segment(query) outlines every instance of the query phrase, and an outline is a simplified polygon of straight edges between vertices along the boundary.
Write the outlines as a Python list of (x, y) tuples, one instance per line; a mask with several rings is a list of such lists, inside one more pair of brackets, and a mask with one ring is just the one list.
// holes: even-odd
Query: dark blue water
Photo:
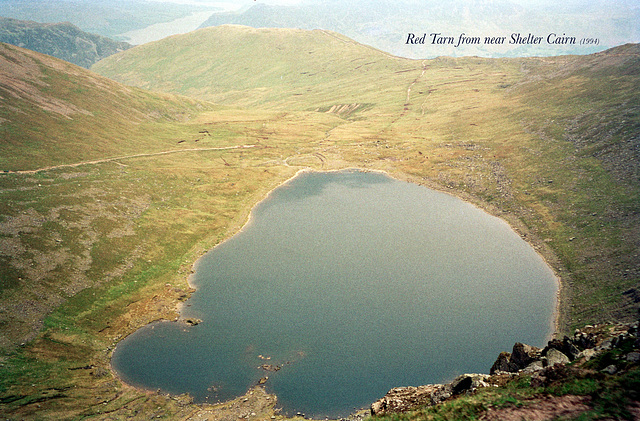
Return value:
[[(251, 221), (241, 232), (202, 257), (191, 280), (196, 289), (182, 315), (202, 319), (203, 323), (192, 327), (170, 322), (156, 323), (141, 329), (119, 344), (113, 356), (113, 366), (125, 382), (177, 394), (187, 392), (200, 401), (226, 400), (243, 394), (262, 377), (268, 376), (267, 388), (278, 396), (278, 404), (288, 413), (302, 412), (317, 418), (345, 416), (356, 408), (367, 407), (393, 387), (445, 382), (464, 372), (486, 373), (501, 351), (510, 350), (516, 340), (541, 347), (550, 334), (557, 284), (552, 271), (532, 249), (502, 221), (454, 197), (372, 172), (347, 171), (323, 173), (305, 172), (281, 186), (254, 208)], [(282, 367), (274, 373), (259, 368), (263, 363)]]

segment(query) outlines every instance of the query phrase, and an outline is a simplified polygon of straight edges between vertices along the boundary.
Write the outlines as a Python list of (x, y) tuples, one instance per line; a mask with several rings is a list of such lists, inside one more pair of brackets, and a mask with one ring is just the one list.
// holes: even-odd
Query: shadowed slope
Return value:
[(88, 68), (97, 61), (117, 52), (132, 47), (127, 42), (118, 42), (102, 36), (81, 31), (78, 27), (69, 23), (40, 23), (0, 17), (0, 41), (29, 49), (53, 56), (83, 67)]

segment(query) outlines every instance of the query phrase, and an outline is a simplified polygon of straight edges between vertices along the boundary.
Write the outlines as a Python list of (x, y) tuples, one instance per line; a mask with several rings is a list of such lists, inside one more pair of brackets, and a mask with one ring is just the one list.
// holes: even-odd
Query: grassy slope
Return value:
[(521, 85), (514, 87), (510, 96), (524, 104), (524, 109), (513, 112), (524, 130), (534, 135), (533, 148), (521, 150), (523, 157), (531, 156), (532, 166), (519, 169), (521, 182), (516, 186), (521, 204), (530, 209), (544, 208), (549, 217), (540, 223), (540, 232), (562, 260), (569, 275), (566, 280), (572, 291), (570, 320), (573, 328), (589, 322), (638, 317), (638, 306), (625, 292), (640, 285), (640, 270), (638, 253), (640, 249), (639, 220), (640, 154), (638, 133), (640, 129), (639, 63), (640, 49), (637, 45), (628, 45), (590, 56), (558, 58), (551, 62), (525, 63), (525, 70), (529, 75)]
[(77, 27), (67, 22), (63, 23), (50, 24), (0, 17), (0, 41), (6, 43), (19, 46), (53, 56), (86, 68), (102, 58), (131, 47), (128, 43), (115, 41), (108, 38), (82, 31)]
[(213, 105), (206, 105), (201, 101), (164, 94), (150, 94), (139, 89), (127, 87), (68, 63), (24, 49), (6, 44), (0, 44), (0, 159), (0, 170), (27, 170), (53, 165), (65, 164), (123, 154), (153, 152), (177, 146), (177, 139), (194, 134), (178, 130), (174, 123), (186, 120), (205, 109), (213, 109)]
[(355, 102), (376, 103), (398, 100), (397, 94), (406, 89), (406, 75), (401, 72), (420, 66), (414, 61), (393, 57), (378, 50), (358, 44), (342, 35), (326, 31), (306, 31), (294, 29), (257, 29), (240, 26), (226, 25), (219, 27), (208, 28), (135, 47), (131, 54), (119, 54), (95, 64), (92, 70), (126, 84), (166, 92), (174, 92), (236, 106), (282, 107), (288, 109), (315, 109), (329, 107), (337, 103), (347, 104)]
[[(614, 109), (637, 106), (637, 47), (598, 56), (523, 60), (440, 59), (425, 61), (400, 60), (343, 39), (344, 54), (322, 32), (300, 33), (321, 39), (306, 41), (284, 55), (263, 53), (275, 38), (265, 32), (264, 44), (256, 42), (239, 56), (218, 56), (213, 39), (197, 43), (188, 35), (195, 67), (267, 56), (264, 60), (298, 60), (297, 81), (280, 86), (278, 74), (265, 74), (273, 65), (215, 68), (216, 74), (195, 72), (210, 83), (197, 87), (163, 79), (163, 88), (184, 93), (202, 92), (203, 97), (242, 104), (246, 110), (220, 109), (196, 114), (175, 104), (183, 101), (171, 96), (165, 101), (28, 52), (12, 50), (16, 60), (49, 75), (46, 86), (32, 81), (39, 95), (93, 112), (93, 119), (79, 112), (63, 118), (28, 99), (20, 105), (26, 113), (7, 106), (3, 119), (21, 122), (10, 127), (20, 131), (2, 152), (3, 167), (18, 170), (98, 158), (185, 148), (181, 153), (126, 158), (76, 167), (63, 167), (31, 174), (14, 173), (1, 176), (2, 216), (0, 223), (3, 265), (2, 332), (7, 352), (0, 380), (0, 412), (16, 418), (103, 417), (106, 410), (114, 417), (161, 415), (172, 418), (195, 410), (180, 400), (135, 391), (119, 383), (108, 370), (109, 354), (119, 339), (153, 319), (176, 317), (175, 304), (187, 294), (186, 276), (195, 257), (238, 229), (250, 209), (265, 193), (303, 167), (328, 169), (352, 166), (386, 170), (399, 177), (450, 190), (504, 217), (537, 245), (572, 286), (563, 317), (564, 326), (612, 317), (625, 318), (634, 310), (619, 293), (639, 281), (633, 256), (639, 186), (624, 173), (615, 172), (604, 158), (592, 157), (589, 132), (610, 131), (611, 119), (623, 128), (608, 143), (631, 143), (635, 132), (633, 114), (618, 122)], [(179, 63), (181, 36), (152, 44), (160, 53), (133, 48), (143, 55), (115, 55), (130, 78), (135, 60), (168, 57)], [(17, 352), (7, 345), (26, 337), (47, 310), (37, 306), (47, 296), (55, 296), (41, 334)], [(171, 73), (161, 65), (133, 77), (146, 87), (156, 78)], [(190, 151), (185, 149), (250, 145), (254, 148)], [(311, 45), (321, 59), (306, 63), (306, 46)], [(246, 28), (230, 28), (217, 36), (239, 37)], [(343, 104), (362, 104), (354, 111), (331, 107)], [(112, 95), (119, 95), (118, 107), (103, 102)], [(217, 86), (228, 78), (237, 81), (220, 91)], [(173, 77), (198, 79), (185, 70)], [(49, 146), (41, 130), (55, 135)], [(607, 117), (595, 123), (588, 112)], [(140, 108), (172, 111), (140, 113)], [(77, 95), (77, 90), (88, 89), (94, 95)], [(176, 118), (184, 112), (195, 117), (188, 120)], [(79, 142), (65, 133), (81, 134)], [(365, 62), (376, 71), (362, 71)], [(97, 94), (102, 83), (109, 92)], [(286, 30), (283, 40), (297, 33)], [(11, 157), (19, 151), (28, 158)]]
[[(108, 369), (110, 351), (120, 338), (154, 319), (176, 317), (175, 305), (189, 293), (186, 278), (191, 265), (201, 253), (240, 228), (250, 208), (269, 191), (299, 169), (285, 165), (282, 158), (295, 155), (304, 161), (302, 153), (340, 121), (334, 115), (215, 109), (200, 102), (128, 88), (78, 68), (38, 54), (11, 47), (4, 48), (10, 62), (21, 64), (3, 79), (3, 86), (20, 87), (12, 93), (30, 93), (26, 98), (3, 103), (3, 128), (13, 128), (5, 131), (2, 156), (3, 166), (13, 172), (0, 174), (0, 248), (1, 252), (0, 327), (3, 352), (0, 375), (0, 414), (11, 418), (26, 419), (89, 417), (114, 410), (117, 416), (160, 414), (188, 414), (194, 410), (181, 401), (137, 391), (118, 383)], [(64, 164), (115, 156), (120, 158), (77, 166)], [(78, 109), (93, 113), (95, 120), (76, 112), (65, 116), (58, 112)], [(259, 143), (256, 148), (216, 149)], [(21, 171), (58, 165), (51, 169), (34, 172)], [(171, 154), (149, 155), (160, 151), (177, 151)], [(39, 136), (40, 128), (47, 129), (47, 136)], [(33, 338), (26, 346), (14, 346)], [(43, 83), (40, 74), (48, 75)]]
[[(374, 165), (401, 172), (469, 195), (483, 206), (511, 214), (511, 223), (522, 227), (563, 278), (561, 326), (566, 328), (603, 320), (634, 317), (637, 306), (622, 293), (638, 285), (640, 273), (636, 251), (640, 245), (638, 226), (638, 87), (638, 45), (629, 45), (591, 56), (490, 60), (472, 58), (417, 61), (397, 58), (353, 42), (337, 34), (319, 31), (259, 29), (237, 26), (208, 28), (132, 49), (99, 62), (92, 69), (128, 84), (252, 107), (325, 111), (337, 104), (361, 104), (349, 121), (332, 130), (326, 140), (360, 165), (372, 160), (353, 147), (373, 148), (387, 156)], [(390, 146), (406, 151), (399, 159), (393, 150), (379, 151)]]

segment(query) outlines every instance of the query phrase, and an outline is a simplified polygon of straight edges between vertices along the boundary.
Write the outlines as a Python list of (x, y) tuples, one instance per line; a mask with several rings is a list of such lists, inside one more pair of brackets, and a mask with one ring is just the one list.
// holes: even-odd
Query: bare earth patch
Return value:
[(541, 399), (537, 399), (527, 406), (496, 409), (489, 409), (480, 419), (490, 421), (544, 421), (556, 419), (560, 417), (572, 419), (585, 412), (591, 409), (589, 405), (591, 398), (582, 396), (567, 395), (560, 397), (548, 397)]

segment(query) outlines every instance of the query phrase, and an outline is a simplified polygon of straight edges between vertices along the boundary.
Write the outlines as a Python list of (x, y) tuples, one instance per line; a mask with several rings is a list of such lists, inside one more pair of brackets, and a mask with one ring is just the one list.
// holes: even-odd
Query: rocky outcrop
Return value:
[(184, 322), (189, 325), (194, 326), (198, 325), (198, 324), (202, 323), (202, 320), (197, 318), (186, 318), (188, 319), (184, 319)]
[(541, 350), (537, 348), (519, 343), (514, 344), (512, 353), (504, 352), (500, 354), (490, 370), (490, 375), (502, 372), (516, 373), (522, 371), (535, 372), (557, 364), (565, 364), (580, 359), (589, 360), (600, 352), (615, 347), (620, 343), (630, 337), (637, 337), (638, 323), (628, 325), (615, 325), (608, 331), (603, 330), (602, 326), (589, 326), (575, 331), (573, 337), (564, 336), (563, 339), (554, 339), (548, 342), (545, 348)]
[(404, 412), (420, 406), (430, 406), (440, 402), (451, 396), (451, 389), (450, 385), (438, 385), (430, 385), (414, 387), (399, 387), (392, 389), (382, 398), (371, 405), (371, 411), (372, 415), (381, 415), (398, 412)]
[(475, 391), (477, 388), (484, 387), (488, 386), (487, 380), (488, 380), (490, 376), (485, 374), (464, 374), (459, 376), (450, 384), (452, 388), (452, 392), (454, 396), (469, 392)]
[[(588, 326), (575, 332), (573, 336), (549, 341), (543, 349), (521, 343), (514, 344), (512, 351), (500, 353), (490, 370), (490, 374), (466, 374), (459, 376), (450, 383), (411, 387), (399, 387), (392, 389), (382, 398), (371, 405), (370, 409), (371, 415), (380, 415), (409, 411), (422, 407), (434, 405), (463, 394), (473, 393), (476, 389), (493, 385), (504, 384), (504, 380), (523, 373), (531, 375), (531, 386), (536, 387), (544, 386), (557, 379), (567, 375), (568, 363), (575, 361), (587, 361), (602, 352), (621, 346), (628, 347), (631, 342), (634, 350), (625, 354), (622, 362), (626, 364), (640, 362), (640, 340), (638, 336), (638, 322), (630, 325), (596, 326)], [(607, 374), (615, 374), (620, 368), (612, 363), (601, 371)]]
[(511, 371), (516, 368), (511, 364), (511, 352), (501, 352), (491, 368), (490, 373), (492, 374), (496, 372), (513, 372)]
[(600, 345), (602, 349), (608, 348), (605, 341), (594, 332), (594, 327), (588, 326), (583, 330), (577, 330), (572, 338), (565, 336), (562, 340), (556, 339), (549, 341), (546, 347), (542, 349), (520, 343), (515, 344), (511, 353), (503, 351), (497, 358), (490, 370), (490, 375), (502, 372), (517, 373), (521, 371), (530, 372), (536, 372), (546, 367), (558, 364), (565, 364), (580, 358), (591, 359), (597, 352), (596, 346)]
[(524, 369), (533, 364), (533, 367), (537, 366), (536, 362), (540, 360), (541, 352), (539, 348), (524, 344), (519, 342), (515, 344), (511, 353), (505, 352), (500, 353), (496, 361), (490, 369), (490, 375), (500, 371), (507, 372), (515, 372)]
[(552, 366), (556, 364), (565, 364), (571, 361), (565, 354), (554, 348), (552, 348), (547, 351), (546, 358), (543, 363), (543, 366)]
[(440, 384), (412, 387), (399, 387), (392, 389), (382, 398), (371, 405), (371, 415), (382, 415), (392, 413), (405, 412), (419, 407), (436, 405), (454, 396), (460, 395), (488, 385), (486, 382), (490, 375), (478, 374), (463, 374), (447, 384)]
[(534, 362), (539, 360), (541, 355), (541, 350), (536, 347), (520, 343), (516, 343), (513, 348), (511, 358), (511, 362), (517, 367), (521, 368), (525, 368)]

